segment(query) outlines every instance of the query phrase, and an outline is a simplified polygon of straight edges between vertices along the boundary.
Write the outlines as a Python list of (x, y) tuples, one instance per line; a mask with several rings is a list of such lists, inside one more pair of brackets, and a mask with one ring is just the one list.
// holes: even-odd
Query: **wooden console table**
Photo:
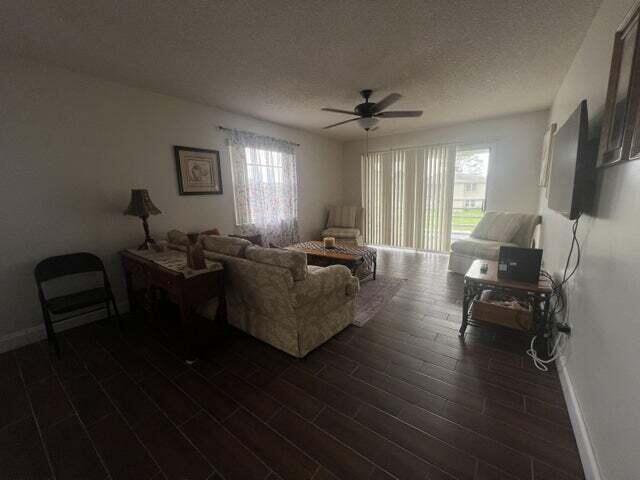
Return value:
[[(129, 303), (132, 311), (141, 307), (155, 316), (157, 312), (156, 300), (158, 291), (162, 291), (170, 301), (178, 306), (180, 325), (184, 350), (184, 358), (187, 363), (192, 363), (196, 360), (193, 347), (194, 339), (193, 317), (197, 307), (210, 300), (217, 297), (219, 301), (217, 318), (226, 322), (226, 308), (224, 292), (224, 283), (223, 266), (217, 262), (211, 265), (207, 271), (195, 272), (191, 275), (186, 275), (179, 271), (165, 267), (148, 258), (148, 254), (138, 254), (125, 250), (120, 253), (122, 264), (124, 269)], [(146, 292), (146, 296), (149, 301), (142, 305), (137, 301), (134, 284), (136, 280)]]
[[(485, 260), (475, 260), (465, 275), (464, 280), (464, 290), (462, 316), (462, 323), (458, 334), (463, 337), (468, 324), (477, 324), (476, 320), (470, 318), (470, 310), (474, 301), (478, 300), (484, 290), (507, 294), (523, 299), (531, 306), (533, 313), (533, 332), (537, 337), (537, 342), (547, 348), (546, 341), (550, 334), (550, 301), (553, 290), (552, 285), (549, 279), (541, 277), (537, 283), (526, 283), (503, 279), (499, 279), (497, 274), (498, 268), (498, 262)], [(484, 263), (488, 265), (485, 273), (481, 272), (481, 267)]]

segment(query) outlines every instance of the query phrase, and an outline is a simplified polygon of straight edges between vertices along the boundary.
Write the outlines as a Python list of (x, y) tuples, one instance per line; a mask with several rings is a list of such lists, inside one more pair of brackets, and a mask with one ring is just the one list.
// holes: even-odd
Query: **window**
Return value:
[(455, 161), (454, 197), (453, 204), (451, 236), (452, 240), (460, 239), (467, 237), (479, 222), (484, 213), (486, 193), (486, 186), (491, 150), (487, 147), (457, 147)]
[(278, 140), (249, 134), (245, 135), (238, 134), (229, 141), (233, 178), (235, 211), (238, 234), (261, 233), (264, 243), (274, 243), (278, 245), (288, 245), (297, 241), (297, 180), (295, 154), (292, 145)]

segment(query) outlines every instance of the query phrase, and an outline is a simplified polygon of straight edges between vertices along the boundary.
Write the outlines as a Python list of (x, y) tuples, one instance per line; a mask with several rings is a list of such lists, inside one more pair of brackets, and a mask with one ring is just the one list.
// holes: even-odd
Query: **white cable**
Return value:
[(546, 365), (553, 362), (560, 357), (561, 351), (560, 346), (561, 340), (565, 335), (564, 333), (558, 332), (555, 342), (551, 351), (550, 359), (545, 360), (541, 359), (538, 355), (534, 347), (535, 339), (536, 341), (537, 336), (534, 336), (531, 341), (530, 348), (526, 351), (527, 355), (531, 357), (536, 368), (540, 370), (546, 372), (550, 370)]

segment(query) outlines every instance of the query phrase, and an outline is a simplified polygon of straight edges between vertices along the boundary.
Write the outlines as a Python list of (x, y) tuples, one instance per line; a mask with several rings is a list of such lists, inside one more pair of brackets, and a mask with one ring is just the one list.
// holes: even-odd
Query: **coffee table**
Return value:
[(345, 265), (351, 270), (352, 274), (358, 276), (361, 280), (371, 275), (373, 280), (376, 280), (377, 260), (377, 251), (371, 247), (337, 243), (335, 248), (325, 248), (323, 241), (309, 241), (291, 245), (285, 248), (292, 250), (301, 251), (307, 254), (307, 260), (309, 265), (326, 266), (337, 264)]

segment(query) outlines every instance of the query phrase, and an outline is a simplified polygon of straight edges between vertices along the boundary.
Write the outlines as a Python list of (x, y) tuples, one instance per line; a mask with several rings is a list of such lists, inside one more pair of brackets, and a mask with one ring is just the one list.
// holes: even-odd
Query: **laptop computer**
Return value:
[(539, 249), (503, 246), (499, 249), (498, 273), (498, 278), (527, 283), (538, 283), (540, 272), (543, 249)]

